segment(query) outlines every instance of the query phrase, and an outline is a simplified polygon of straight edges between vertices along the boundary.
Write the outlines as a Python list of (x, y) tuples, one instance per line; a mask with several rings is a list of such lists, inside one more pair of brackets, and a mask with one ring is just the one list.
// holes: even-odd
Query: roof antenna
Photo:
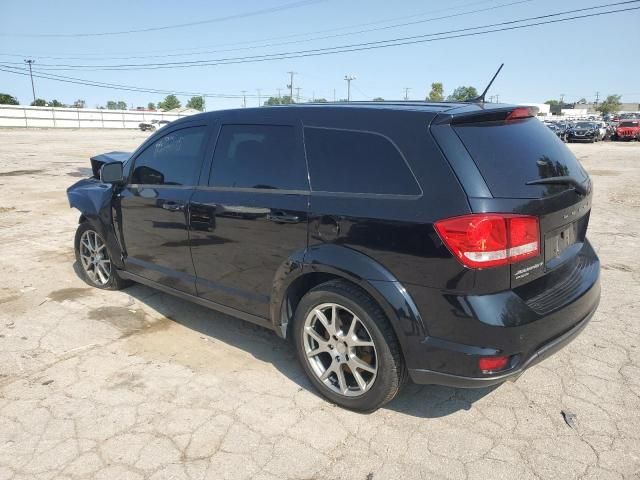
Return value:
[(502, 63), (481, 95), (478, 96), (469, 100), (468, 101), (472, 103), (485, 103), (485, 96), (489, 89), (500, 72), (504, 65), (504, 63)]

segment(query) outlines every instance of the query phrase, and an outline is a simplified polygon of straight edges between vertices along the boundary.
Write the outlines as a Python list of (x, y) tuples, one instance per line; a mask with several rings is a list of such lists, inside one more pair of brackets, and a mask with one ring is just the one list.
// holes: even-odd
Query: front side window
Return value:
[(304, 159), (296, 149), (296, 133), (294, 127), (277, 125), (222, 125), (215, 151), (209, 183), (210, 186), (223, 187), (294, 190), (308, 190), (307, 174)]
[(137, 184), (172, 185), (196, 185), (202, 157), (202, 151), (207, 127), (191, 127), (172, 132), (160, 138), (144, 150), (135, 160), (134, 170), (132, 176), (132, 183)]
[(312, 127), (305, 127), (304, 131), (305, 145), (312, 190), (317, 191), (343, 193), (419, 195), (421, 191), (412, 173), (398, 149), (389, 139), (377, 133)]

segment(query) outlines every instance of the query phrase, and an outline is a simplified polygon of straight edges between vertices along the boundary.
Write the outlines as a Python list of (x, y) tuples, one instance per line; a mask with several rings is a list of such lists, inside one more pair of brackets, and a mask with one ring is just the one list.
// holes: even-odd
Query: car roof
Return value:
[(306, 103), (232, 109), (211, 111), (182, 118), (172, 123), (188, 121), (197, 121), (204, 117), (217, 117), (232, 112), (236, 114), (244, 111), (248, 116), (260, 112), (264, 113), (276, 111), (280, 112), (289, 111), (293, 112), (302, 110), (311, 111), (319, 109), (340, 111), (345, 109), (352, 110), (383, 110), (421, 112), (437, 114), (460, 115), (465, 115), (493, 110), (502, 110), (518, 107), (514, 105), (508, 104), (461, 102), (431, 102), (409, 101), (382, 101), (378, 102), (366, 101), (354, 101), (352, 102), (338, 102)]

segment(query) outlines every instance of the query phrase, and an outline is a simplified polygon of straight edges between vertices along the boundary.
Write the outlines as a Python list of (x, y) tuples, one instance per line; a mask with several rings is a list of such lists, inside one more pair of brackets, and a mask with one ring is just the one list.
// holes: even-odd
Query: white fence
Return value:
[(138, 128), (140, 122), (148, 122), (152, 120), (165, 120), (172, 121), (187, 116), (187, 114), (139, 111), (65, 108), (0, 105), (0, 127), (67, 128), (112, 128), (117, 129)]

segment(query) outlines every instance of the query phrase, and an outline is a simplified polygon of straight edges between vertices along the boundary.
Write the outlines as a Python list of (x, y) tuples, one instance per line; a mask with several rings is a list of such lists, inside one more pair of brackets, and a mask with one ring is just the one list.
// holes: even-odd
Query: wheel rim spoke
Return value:
[(366, 363), (356, 356), (353, 356), (349, 361), (352, 371), (356, 369), (359, 369), (372, 373), (376, 372), (376, 368)]
[(106, 250), (106, 245), (98, 234), (90, 230), (86, 230), (81, 236), (79, 249), (81, 264), (88, 278), (94, 283), (98, 285), (105, 285), (110, 281), (111, 267), (111, 263)]
[(350, 310), (338, 304), (326, 303), (317, 306), (307, 315), (303, 330), (303, 342), (306, 359), (313, 373), (324, 385), (335, 393), (349, 397), (364, 395), (372, 386), (377, 377), (377, 354), (374, 342), (365, 324)]

